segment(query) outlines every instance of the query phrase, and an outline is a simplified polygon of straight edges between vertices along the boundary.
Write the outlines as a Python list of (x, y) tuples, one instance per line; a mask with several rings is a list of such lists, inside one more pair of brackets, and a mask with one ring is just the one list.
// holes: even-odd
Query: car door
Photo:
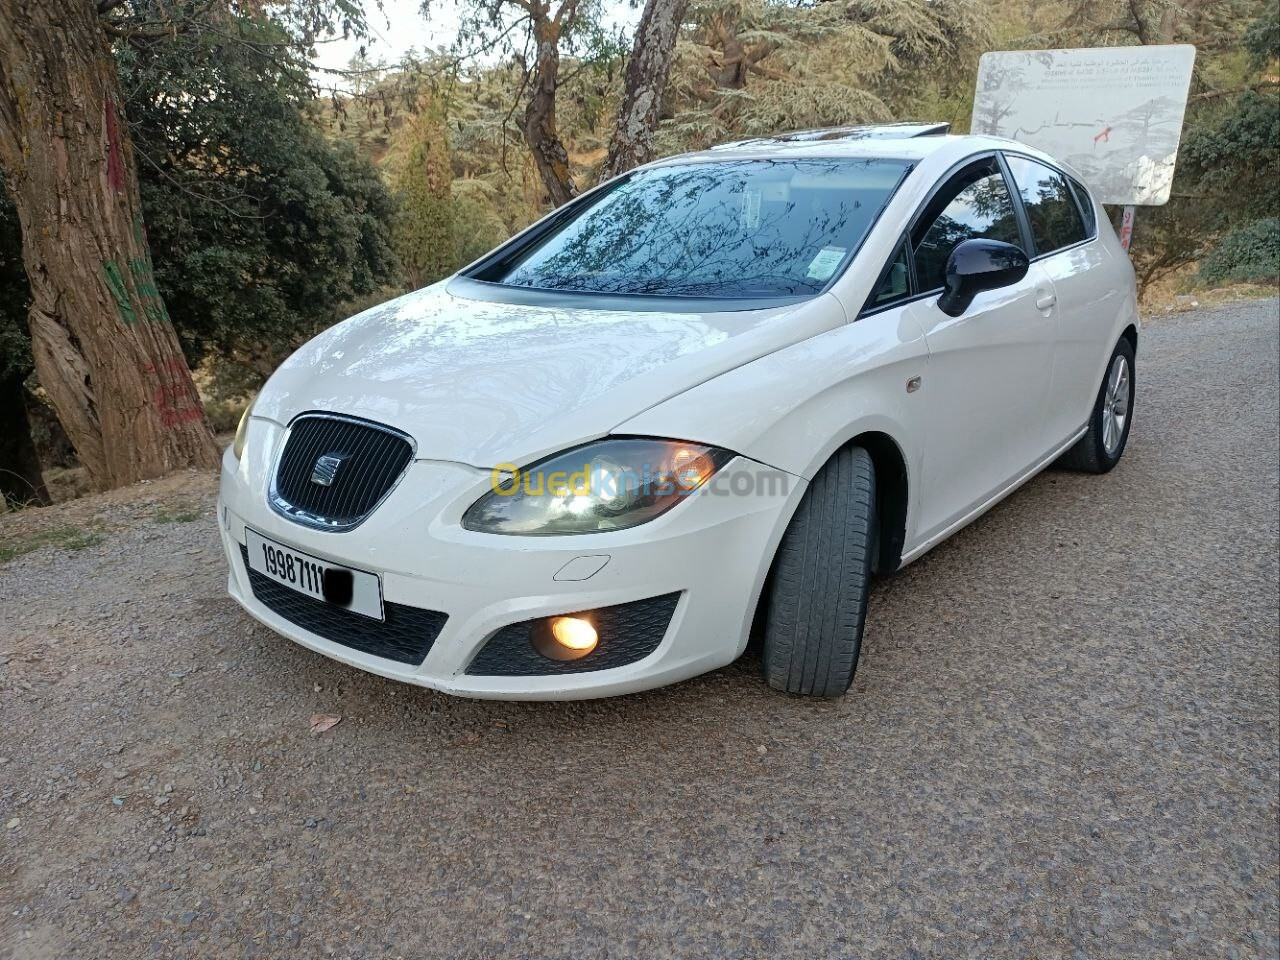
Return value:
[(1114, 282), (1112, 259), (1102, 244), (1097, 242), (1097, 212), (1085, 188), (1070, 182), (1065, 174), (1040, 161), (1009, 152), (1004, 155), (1014, 184), (1020, 195), (1034, 244), (1033, 259), (1050, 276), (1056, 295), (1054, 364), (1048, 410), (1048, 426), (1054, 436), (1064, 441), (1084, 426), (1096, 400), (1100, 368), (1114, 346), (1110, 340), (1120, 301), (1126, 294), (1126, 284)]
[(938, 538), (1027, 471), (1047, 451), (1044, 423), (1053, 359), (1053, 287), (1043, 269), (1033, 264), (1026, 277), (1012, 286), (981, 293), (961, 316), (950, 317), (937, 306), (949, 255), (958, 243), (971, 238), (997, 239), (1026, 248), (1024, 225), (998, 157), (992, 155), (976, 160), (947, 178), (924, 205), (867, 306), (871, 310), (902, 294), (904, 272), (909, 273), (909, 301), (903, 313), (924, 332), (929, 354), (920, 386), (926, 406), (924, 448), (913, 540), (918, 546)]

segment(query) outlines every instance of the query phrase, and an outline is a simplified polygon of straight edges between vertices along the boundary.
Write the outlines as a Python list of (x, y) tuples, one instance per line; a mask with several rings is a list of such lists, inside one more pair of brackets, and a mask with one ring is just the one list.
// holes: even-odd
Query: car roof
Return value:
[(890, 139), (906, 139), (947, 134), (950, 130), (950, 124), (945, 122), (917, 123), (913, 121), (870, 125), (856, 125), (800, 130), (730, 142), (714, 146), (709, 149), (719, 151), (750, 146), (761, 146), (791, 143), (820, 143)]
[(990, 150), (1011, 150), (1043, 158), (1062, 167), (1060, 162), (1025, 144), (997, 137), (973, 135), (954, 135), (947, 133), (948, 124), (917, 124), (913, 123), (833, 128), (786, 133), (717, 145), (706, 150), (669, 157), (651, 165), (658, 166), (676, 163), (722, 161), (732, 159), (837, 157), (918, 161), (936, 155), (946, 160), (957, 161), (969, 155)]

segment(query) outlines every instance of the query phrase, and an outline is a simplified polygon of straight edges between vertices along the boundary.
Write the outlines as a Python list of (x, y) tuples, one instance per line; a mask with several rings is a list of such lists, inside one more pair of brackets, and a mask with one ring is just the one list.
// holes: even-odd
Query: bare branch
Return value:
[[(199, 193), (190, 189), (167, 171), (151, 157), (143, 151), (135, 148), (134, 154), (145, 161), (165, 179), (181, 192), (198, 201), (217, 205), (233, 216), (241, 219), (264, 220), (269, 218), (270, 214), (247, 214), (233, 209), (227, 200)], [(257, 199), (247, 194), (241, 194), (229, 199), (248, 199), (257, 203)]]

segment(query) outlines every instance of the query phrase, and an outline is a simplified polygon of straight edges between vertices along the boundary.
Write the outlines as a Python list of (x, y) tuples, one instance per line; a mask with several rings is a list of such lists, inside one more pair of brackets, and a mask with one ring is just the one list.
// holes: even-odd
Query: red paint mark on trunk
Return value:
[(109, 184), (118, 193), (124, 189), (124, 169), (122, 149), (118, 117), (114, 101), (108, 98), (105, 103), (105, 130), (107, 141), (107, 175)]
[(151, 392), (152, 402), (159, 412), (162, 425), (170, 430), (184, 424), (202, 420), (204, 416), (202, 404), (191, 380), (189, 371), (184, 360), (175, 358), (158, 364), (148, 362), (141, 367), (142, 372), (154, 385)]

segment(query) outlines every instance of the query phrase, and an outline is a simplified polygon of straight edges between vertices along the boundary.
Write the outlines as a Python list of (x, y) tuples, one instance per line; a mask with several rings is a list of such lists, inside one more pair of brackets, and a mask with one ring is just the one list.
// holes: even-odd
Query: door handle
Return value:
[(1052, 307), (1056, 304), (1056, 295), (1053, 293), (1040, 293), (1036, 303), (1037, 308), (1041, 310), (1046, 310)]

